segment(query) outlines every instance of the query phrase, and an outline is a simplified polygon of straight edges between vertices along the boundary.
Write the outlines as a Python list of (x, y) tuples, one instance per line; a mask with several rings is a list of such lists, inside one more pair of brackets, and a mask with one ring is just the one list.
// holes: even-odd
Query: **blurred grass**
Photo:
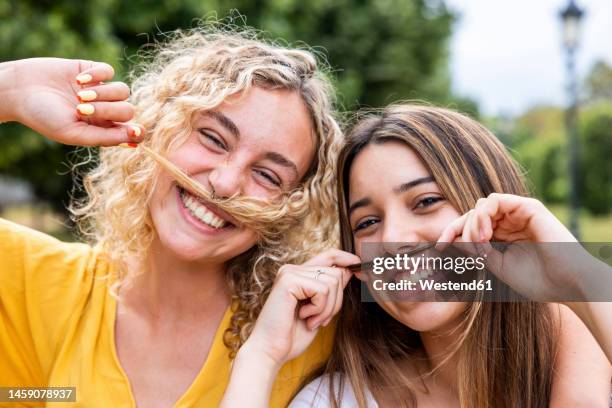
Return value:
[[(77, 241), (76, 236), (72, 233), (68, 220), (63, 215), (52, 212), (47, 206), (41, 205), (21, 205), (23, 206), (10, 207), (6, 208), (0, 215), (1, 217), (35, 229), (51, 235), (64, 241)], [(580, 215), (579, 226), (581, 233), (581, 241), (586, 242), (612, 242), (612, 214), (605, 216), (593, 216), (585, 210), (582, 210)], [(567, 226), (568, 225), (569, 213), (568, 207), (564, 205), (550, 205), (546, 206)]]
[[(612, 214), (604, 216), (593, 216), (585, 210), (581, 210), (579, 218), (579, 226), (581, 237), (580, 241), (585, 242), (612, 242)], [(547, 205), (547, 206), (555, 216), (567, 226), (569, 226), (569, 208), (564, 205)]]
[(43, 204), (29, 204), (27, 205), (11, 206), (4, 208), (0, 215), (0, 217), (45, 233), (67, 242), (73, 242), (78, 240), (71, 230), (69, 221), (65, 215), (55, 213), (47, 206)]

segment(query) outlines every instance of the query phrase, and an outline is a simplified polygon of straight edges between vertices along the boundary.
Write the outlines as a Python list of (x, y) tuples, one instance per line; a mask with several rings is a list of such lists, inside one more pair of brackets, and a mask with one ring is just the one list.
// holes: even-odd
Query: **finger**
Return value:
[(134, 108), (130, 103), (121, 101), (119, 102), (93, 102), (80, 104), (75, 108), (80, 119), (86, 119), (92, 121), (102, 121), (123, 122), (127, 122), (133, 118), (134, 114)]
[(440, 252), (444, 250), (448, 245), (454, 241), (456, 237), (462, 233), (468, 214), (466, 213), (449, 224), (443, 231), (437, 241), (435, 248)]
[(484, 208), (493, 220), (498, 220), (504, 217), (505, 214), (512, 213), (524, 206), (527, 207), (531, 198), (510, 194), (493, 193), (488, 196), (486, 204)]
[(478, 250), (476, 246), (477, 241), (475, 236), (473, 235), (475, 230), (474, 223), (475, 225), (476, 217), (475, 210), (473, 209), (468, 212), (468, 217), (463, 229), (461, 239), (465, 244), (462, 246), (466, 252), (473, 255), (478, 254)]
[(322, 324), (323, 326), (327, 326), (331, 321), (334, 316), (338, 314), (341, 309), (343, 304), (344, 292), (346, 285), (352, 276), (351, 272), (345, 269), (344, 269), (340, 278), (340, 284), (342, 285), (337, 292), (336, 299), (332, 313)]
[(89, 87), (78, 92), (77, 95), (79, 99), (82, 103), (96, 101), (122, 101), (127, 99), (130, 94), (130, 88), (124, 82), (112, 82), (110, 83), (97, 85)]
[(467, 219), (462, 232), (462, 240), (465, 242), (473, 242), (472, 231), (474, 219), (474, 211), (472, 208), (467, 214)]
[(350, 275), (350, 271), (345, 268), (330, 266), (317, 266), (299, 265), (294, 267), (293, 273), (298, 273), (304, 276), (315, 279), (319, 278), (324, 275), (331, 275), (335, 277), (345, 286), (346, 284), (343, 280), (347, 272), (347, 270)]
[(75, 79), (78, 85), (92, 85), (100, 82), (112, 80), (115, 74), (113, 67), (107, 63), (82, 60), (80, 62), (81, 70)]
[(316, 280), (298, 273), (285, 273), (279, 281), (279, 285), (283, 287), (298, 301), (308, 301), (307, 306), (311, 306), (311, 310), (315, 313), (320, 313), (325, 305), (324, 301), (329, 291), (328, 286), (318, 280)]
[(475, 253), (480, 255), (482, 251), (480, 247), (481, 237), (480, 231), (481, 225), (481, 211), (479, 211), (478, 207), (475, 207), (472, 216), (472, 220), (470, 224), (470, 237)]
[(317, 327), (321, 325), (325, 322), (333, 317), (334, 313), (336, 309), (336, 303), (340, 300), (337, 298), (342, 296), (342, 290), (339, 277), (332, 275), (324, 274), (320, 276), (319, 280), (325, 284), (329, 287), (329, 294), (326, 300), (326, 304), (323, 310), (312, 322), (313, 326)]
[[(101, 146), (106, 147), (111, 146), (115, 146), (123, 144), (132, 144), (128, 147), (137, 147), (136, 143), (142, 140), (144, 132), (140, 126), (133, 124), (115, 124), (106, 127), (98, 126), (81, 121), (78, 121), (74, 127), (66, 130), (66, 136), (69, 136), (77, 145), (88, 146)], [(140, 129), (140, 136), (136, 137), (132, 137), (135, 128)]]
[(330, 292), (329, 286), (320, 281), (298, 275), (293, 278), (296, 285), (297, 285), (292, 293), (300, 300), (307, 300), (307, 302), (300, 307), (298, 311), (298, 317), (306, 321), (308, 328), (312, 329), (319, 325), (317, 323), (317, 318), (328, 306), (329, 290)]
[[(333, 286), (333, 290), (330, 291), (330, 298), (329, 303), (330, 309), (326, 309), (317, 319), (314, 324), (319, 324), (325, 326), (327, 326), (332, 319), (340, 310), (342, 306), (344, 294), (344, 290), (353, 275), (351, 271), (345, 268), (331, 267), (324, 268), (323, 266), (316, 269), (325, 272), (318, 275), (320, 280), (324, 281), (330, 281)], [(331, 303), (331, 299), (334, 295), (335, 292), (335, 300)], [(307, 273), (312, 273), (309, 269)]]
[[(313, 323), (313, 324), (322, 322), (326, 320), (332, 315), (335, 308), (335, 303), (338, 299), (338, 293), (341, 294), (344, 288), (343, 283), (343, 276), (345, 272), (343, 268), (327, 267), (308, 267), (301, 266), (301, 268), (293, 272), (309, 279), (313, 279), (328, 286), (329, 292), (327, 303), (325, 309), (319, 313), (317, 319)], [(305, 307), (300, 313), (300, 318), (307, 318), (306, 314), (310, 312), (311, 308)]]
[(479, 242), (488, 242), (492, 238), (493, 232), (493, 222), (490, 214), (487, 209), (487, 201), (483, 201), (482, 204), (478, 205), (476, 209), (477, 217), (477, 234)]
[(314, 266), (318, 265), (333, 266), (331, 265), (340, 266), (346, 266), (362, 262), (361, 260), (357, 255), (344, 251), (337, 249), (329, 249), (315, 256), (307, 261), (302, 265), (310, 265)]

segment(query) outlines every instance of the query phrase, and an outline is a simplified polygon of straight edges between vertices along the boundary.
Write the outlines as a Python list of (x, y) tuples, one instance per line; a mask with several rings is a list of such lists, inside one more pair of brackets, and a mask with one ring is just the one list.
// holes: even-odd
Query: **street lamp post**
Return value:
[(578, 222), (579, 210), (579, 141), (577, 123), (578, 97), (578, 87), (575, 66), (575, 54), (578, 44), (578, 38), (580, 26), (580, 22), (584, 12), (575, 4), (574, 0), (570, 0), (567, 6), (560, 14), (563, 25), (563, 43), (566, 53), (566, 63), (568, 79), (568, 86), (569, 104), (566, 113), (566, 127), (568, 135), (569, 163), (570, 187), (570, 230), (577, 239), (580, 239), (580, 234)]

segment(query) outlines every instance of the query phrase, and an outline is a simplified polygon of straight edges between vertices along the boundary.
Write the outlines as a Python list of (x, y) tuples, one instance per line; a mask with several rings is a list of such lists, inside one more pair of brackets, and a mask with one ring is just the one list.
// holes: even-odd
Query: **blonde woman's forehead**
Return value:
[(201, 126), (207, 124), (220, 128), (224, 135), (230, 138), (233, 142), (254, 152), (272, 152), (277, 153), (294, 164), (298, 178), (301, 178), (309, 167), (316, 147), (316, 138), (313, 123), (304, 102), (298, 92), (289, 90), (269, 90), (257, 87), (253, 87), (242, 94), (229, 97), (221, 105), (210, 111), (202, 111), (195, 115), (194, 126)]

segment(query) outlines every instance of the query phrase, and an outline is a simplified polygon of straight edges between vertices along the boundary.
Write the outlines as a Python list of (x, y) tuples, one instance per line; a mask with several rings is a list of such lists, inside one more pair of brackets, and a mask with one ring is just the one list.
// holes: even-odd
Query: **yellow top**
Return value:
[[(76, 387), (76, 403), (47, 403), (52, 407), (135, 407), (129, 381), (118, 360), (114, 340), (116, 301), (108, 289), (110, 266), (95, 248), (79, 243), (64, 243), (37, 231), (0, 219), (0, 387)], [(228, 308), (216, 333), (207, 360), (185, 394), (176, 402), (175, 407), (214, 407), (218, 405), (228, 382), (231, 365), (228, 351), (223, 342), (223, 333), (230, 323), (231, 313)], [(333, 330), (331, 325), (323, 329), (306, 352), (283, 366), (275, 383), (271, 400), (271, 407), (285, 407), (308, 371), (326, 360), (331, 350), (333, 339)], [(43, 403), (30, 404), (0, 403), (0, 407), (39, 406)]]

